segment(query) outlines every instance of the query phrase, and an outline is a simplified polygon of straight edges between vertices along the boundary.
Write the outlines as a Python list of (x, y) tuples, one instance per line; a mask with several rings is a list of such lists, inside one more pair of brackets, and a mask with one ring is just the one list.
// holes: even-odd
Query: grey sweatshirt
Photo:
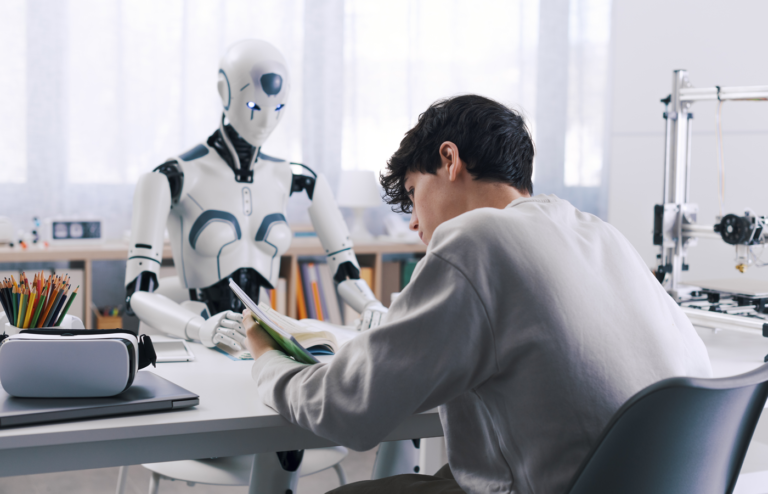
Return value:
[(557, 494), (563, 492), (613, 414), (632, 395), (656, 381), (673, 376), (711, 376), (707, 351), (687, 318), (657, 282), (637, 252), (614, 227), (552, 195), (518, 199), (502, 210), (486, 208), (471, 211), (439, 225), (409, 284), (390, 309), (386, 324), (363, 334), (346, 344), (330, 364), (300, 365), (276, 350), (266, 353), (253, 364), (253, 377), (263, 400), (290, 421), (338, 443), (359, 450), (371, 449), (410, 414), (439, 407), (451, 470), (462, 488), (469, 493)]

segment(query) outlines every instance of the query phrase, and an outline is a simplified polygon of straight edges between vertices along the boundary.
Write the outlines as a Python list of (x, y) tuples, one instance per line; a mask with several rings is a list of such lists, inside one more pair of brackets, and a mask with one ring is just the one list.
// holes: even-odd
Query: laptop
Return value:
[(139, 371), (130, 387), (119, 395), (105, 398), (17, 398), (11, 396), (0, 386), (0, 428), (44, 423), (48, 422), (98, 418), (108, 416), (189, 408), (199, 404), (199, 396), (149, 371)]

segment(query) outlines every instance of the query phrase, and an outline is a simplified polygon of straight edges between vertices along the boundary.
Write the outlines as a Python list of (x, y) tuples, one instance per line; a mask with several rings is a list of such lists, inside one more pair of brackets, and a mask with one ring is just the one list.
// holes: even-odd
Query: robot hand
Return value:
[(363, 331), (377, 327), (384, 322), (388, 309), (378, 301), (374, 301), (367, 305), (363, 311), (361, 319), (358, 320), (357, 329), (359, 331)]
[(224, 311), (209, 318), (200, 326), (199, 337), (204, 346), (213, 347), (220, 343), (224, 344), (238, 350), (244, 349), (245, 331), (242, 325), (242, 314), (231, 311)]
[(348, 279), (338, 284), (338, 292), (342, 299), (353, 309), (361, 314), (361, 319), (357, 320), (356, 329), (360, 331), (371, 329), (382, 324), (388, 309), (378, 301), (364, 280), (358, 279)]

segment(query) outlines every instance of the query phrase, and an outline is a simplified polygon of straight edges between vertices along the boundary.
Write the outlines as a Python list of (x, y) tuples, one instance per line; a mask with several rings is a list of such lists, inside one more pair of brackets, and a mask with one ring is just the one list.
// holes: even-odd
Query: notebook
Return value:
[(320, 362), (287, 331), (280, 327), (279, 323), (268, 316), (266, 312), (257, 305), (234, 281), (230, 279), (229, 286), (235, 294), (251, 312), (255, 318), (259, 323), (281, 347), (285, 353), (301, 363), (312, 364)]
[(0, 386), (0, 428), (49, 422), (97, 418), (115, 415), (172, 410), (191, 407), (199, 404), (199, 396), (149, 371), (139, 371), (131, 387), (117, 396), (104, 398), (58, 398), (52, 399), (30, 398), (18, 398), (10, 396)]

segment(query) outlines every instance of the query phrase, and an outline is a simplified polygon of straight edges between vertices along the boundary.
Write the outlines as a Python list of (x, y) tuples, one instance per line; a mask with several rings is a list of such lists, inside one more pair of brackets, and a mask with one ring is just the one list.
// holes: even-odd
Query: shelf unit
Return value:
[[(123, 242), (104, 242), (96, 244), (85, 245), (53, 246), (47, 248), (31, 247), (25, 250), (18, 247), (11, 248), (5, 247), (0, 248), (0, 263), (77, 262), (84, 262), (84, 296), (85, 318), (84, 323), (87, 328), (93, 327), (93, 315), (90, 309), (93, 292), (92, 282), (93, 272), (93, 261), (113, 260), (118, 261), (127, 259), (128, 251), (128, 244)], [(374, 282), (373, 291), (378, 299), (382, 300), (382, 289), (381, 278), (383, 256), (390, 254), (425, 254), (426, 246), (422, 244), (408, 244), (377, 240), (357, 243), (354, 247), (360, 265), (372, 267), (374, 271)], [(288, 280), (288, 315), (296, 318), (296, 298), (298, 263), (300, 257), (309, 257), (324, 256), (324, 251), (317, 237), (293, 238), (291, 247), (281, 258), (280, 276)], [(171, 245), (165, 244), (163, 252), (163, 259), (172, 259)]]

